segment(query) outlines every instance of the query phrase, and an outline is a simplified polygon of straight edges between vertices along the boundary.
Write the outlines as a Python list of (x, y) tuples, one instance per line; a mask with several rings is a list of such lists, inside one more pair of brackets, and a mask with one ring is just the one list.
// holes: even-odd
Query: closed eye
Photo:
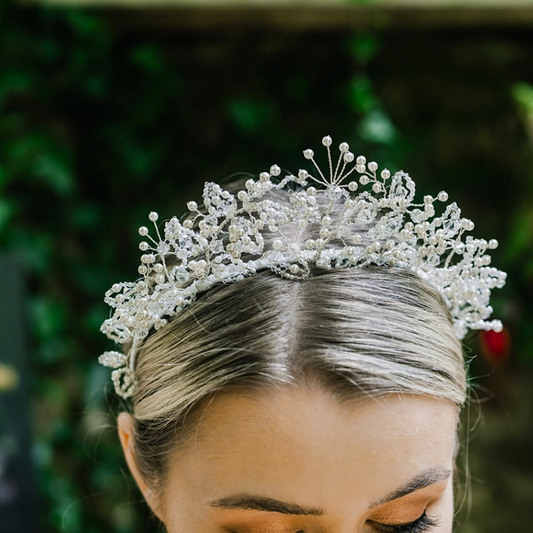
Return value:
[(424, 533), (429, 531), (439, 525), (438, 520), (428, 517), (425, 510), (424, 512), (419, 518), (412, 522), (405, 524), (396, 524), (398, 525), (387, 524), (387, 525), (372, 521), (370, 520), (366, 522), (378, 531), (385, 533)]

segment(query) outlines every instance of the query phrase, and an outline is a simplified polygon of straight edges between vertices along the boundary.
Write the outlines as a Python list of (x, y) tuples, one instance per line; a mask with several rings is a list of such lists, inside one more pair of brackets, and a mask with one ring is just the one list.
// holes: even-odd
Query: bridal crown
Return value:
[[(490, 266), (491, 258), (487, 251), (499, 246), (496, 240), (477, 239), (465, 234), (474, 228), (474, 222), (462, 216), (457, 203), (451, 203), (436, 215), (435, 203), (446, 203), (449, 195), (442, 190), (436, 197), (425, 195), (422, 203), (415, 203), (415, 183), (403, 170), (393, 174), (385, 168), (378, 173), (378, 164), (354, 155), (345, 141), (339, 145), (339, 156), (335, 166), (331, 155), (332, 139), (326, 135), (321, 141), (327, 150), (329, 173), (323, 173), (315, 160), (313, 150), (305, 149), (302, 155), (314, 165), (313, 173), (303, 169), (283, 177), (279, 166), (273, 165), (256, 179), (246, 181), (245, 188), (234, 195), (212, 181), (204, 183), (202, 212), (195, 201), (188, 202), (189, 217), (181, 221), (176, 216), (165, 222), (162, 232), (158, 225), (159, 214), (152, 212), (148, 216), (155, 228), (155, 238), (144, 225), (138, 230), (143, 239), (139, 246), (142, 252), (138, 281), (116, 283), (106, 292), (105, 301), (114, 311), (101, 327), (101, 331), (118, 344), (132, 343), (127, 354), (109, 350), (99, 357), (100, 364), (113, 368), (112, 378), (116, 392), (123, 398), (131, 397), (135, 387), (135, 357), (142, 343), (152, 330), (164, 327), (170, 319), (194, 301), (197, 295), (219, 283), (233, 283), (266, 268), (288, 279), (304, 279), (311, 276), (311, 266), (327, 269), (338, 268), (363, 268), (369, 265), (402, 267), (413, 271), (439, 291), (452, 316), (455, 334), (461, 340), (469, 329), (502, 330), (500, 320), (488, 320), (493, 310), (489, 304), (491, 289), (505, 285), (506, 273)], [(280, 203), (270, 191), (287, 189), (289, 202)], [(309, 225), (315, 225), (317, 238), (304, 240), (300, 236)], [(270, 247), (265, 247), (263, 231), (276, 235)]]

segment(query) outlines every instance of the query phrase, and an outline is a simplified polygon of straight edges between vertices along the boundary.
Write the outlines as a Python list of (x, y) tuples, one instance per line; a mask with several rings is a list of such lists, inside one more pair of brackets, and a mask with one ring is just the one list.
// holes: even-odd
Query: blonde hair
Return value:
[[(135, 422), (135, 443), (138, 466), (146, 481), (155, 487), (164, 482), (169, 454), (186, 440), (201, 408), (214, 394), (228, 390), (252, 391), (273, 385), (319, 383), (342, 400), (399, 393), (429, 396), (451, 402), (460, 410), (466, 399), (466, 375), (461, 343), (454, 333), (451, 315), (438, 291), (414, 273), (403, 268), (370, 266), (365, 268), (327, 270), (315, 268), (310, 278), (299, 280), (285, 279), (267, 270), (233, 284), (219, 285), (204, 293), (166, 326), (148, 337), (137, 357), (136, 372), (137, 383), (132, 405)], [(302, 239), (313, 237), (307, 233)]]

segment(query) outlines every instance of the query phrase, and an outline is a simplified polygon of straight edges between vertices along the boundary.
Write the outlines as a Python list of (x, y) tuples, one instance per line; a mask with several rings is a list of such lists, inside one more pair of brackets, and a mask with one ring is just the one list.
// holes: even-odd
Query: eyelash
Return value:
[(379, 528), (375, 528), (384, 533), (424, 533), (437, 526), (438, 525), (438, 521), (427, 516), (426, 511), (416, 520), (408, 524), (396, 525), (386, 525), (380, 524)]

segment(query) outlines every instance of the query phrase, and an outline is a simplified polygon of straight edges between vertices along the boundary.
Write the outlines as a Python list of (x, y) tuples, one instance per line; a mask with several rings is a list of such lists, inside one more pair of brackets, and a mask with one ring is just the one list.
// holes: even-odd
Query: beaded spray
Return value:
[[(113, 369), (112, 378), (117, 394), (124, 398), (131, 397), (135, 387), (135, 358), (142, 343), (153, 328), (157, 330), (194, 301), (198, 293), (206, 291), (218, 283), (233, 283), (266, 268), (288, 279), (304, 279), (310, 277), (310, 265), (325, 269), (340, 268), (362, 268), (371, 265), (403, 267), (413, 271), (439, 291), (451, 313), (456, 336), (461, 340), (469, 329), (502, 330), (500, 320), (487, 320), (493, 311), (489, 304), (491, 289), (505, 285), (506, 273), (489, 266), (491, 259), (486, 252), (499, 246), (495, 239), (485, 240), (462, 235), (474, 228), (473, 221), (462, 217), (457, 203), (450, 203), (441, 215), (435, 216), (435, 201), (447, 202), (448, 194), (442, 190), (436, 197), (424, 196), (422, 205), (414, 203), (415, 183), (406, 172), (399, 171), (392, 175), (386, 168), (377, 174), (378, 164), (353, 155), (345, 141), (339, 145), (340, 154), (334, 170), (331, 154), (332, 139), (328, 135), (321, 140), (328, 153), (329, 179), (325, 176), (315, 161), (312, 149), (303, 150), (304, 157), (313, 163), (316, 174), (300, 169), (297, 176), (290, 174), (279, 180), (281, 169), (276, 165), (245, 183), (245, 189), (234, 195), (212, 182), (206, 182), (203, 191), (204, 214), (193, 200), (188, 203), (189, 217), (181, 222), (176, 216), (166, 222), (162, 234), (157, 224), (159, 214), (152, 212), (149, 217), (155, 227), (157, 239), (152, 238), (144, 225), (138, 232), (145, 239), (138, 245), (142, 252), (139, 281), (114, 283), (105, 296), (105, 302), (114, 309), (113, 315), (102, 323), (101, 331), (117, 343), (132, 343), (128, 354), (108, 350), (98, 358), (100, 363)], [(268, 193), (276, 189), (288, 189), (289, 204), (280, 204)], [(318, 226), (318, 238), (303, 240), (298, 236), (311, 224)], [(265, 248), (262, 230), (276, 234), (270, 248)], [(355, 171), (360, 175), (358, 179), (347, 180)], [(331, 215), (335, 209), (335, 222)]]

